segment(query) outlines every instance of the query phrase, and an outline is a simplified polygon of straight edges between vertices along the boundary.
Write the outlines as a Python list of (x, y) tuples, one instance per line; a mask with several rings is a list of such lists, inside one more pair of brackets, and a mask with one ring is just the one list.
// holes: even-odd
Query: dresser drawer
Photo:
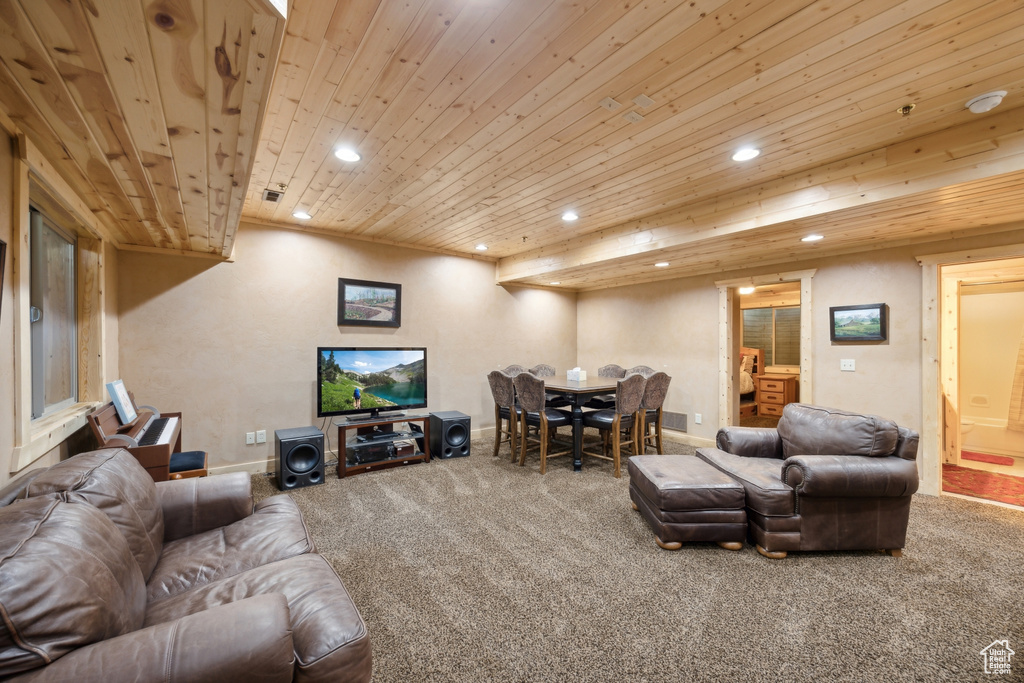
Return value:
[(761, 403), (784, 405), (786, 401), (785, 393), (781, 392), (777, 393), (771, 392), (766, 392), (762, 391), (758, 396), (758, 402)]
[(761, 391), (785, 393), (786, 381), (784, 380), (774, 380), (762, 379), (759, 383), (759, 387)]
[(774, 405), (758, 404), (758, 414), (764, 416), (782, 416), (784, 405)]

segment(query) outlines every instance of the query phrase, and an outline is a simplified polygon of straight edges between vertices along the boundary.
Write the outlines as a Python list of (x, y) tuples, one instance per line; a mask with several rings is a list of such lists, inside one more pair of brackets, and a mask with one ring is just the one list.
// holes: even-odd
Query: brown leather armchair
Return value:
[(885, 418), (796, 403), (786, 405), (777, 429), (730, 427), (719, 429), (716, 448), (699, 448), (696, 455), (741, 483), (745, 487), (749, 535), (759, 552), (767, 557), (782, 558), (790, 551), (882, 549), (898, 557), (905, 544), (911, 497), (918, 487), (917, 455), (918, 434)]
[(155, 483), (143, 467), (124, 449), (105, 449), (75, 456), (45, 470), (32, 472), (0, 491), (0, 621), (0, 679), (23, 681), (370, 681), (372, 664), (369, 633), (346, 589), (329, 563), (316, 552), (297, 506), (288, 495), (270, 496), (254, 506), (248, 473), (236, 473)]

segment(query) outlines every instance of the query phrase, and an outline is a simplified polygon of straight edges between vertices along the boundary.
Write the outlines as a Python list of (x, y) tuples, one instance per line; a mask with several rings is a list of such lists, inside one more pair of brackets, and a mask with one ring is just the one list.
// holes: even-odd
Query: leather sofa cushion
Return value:
[(744, 508), (744, 488), (726, 474), (696, 457), (681, 455), (640, 455), (629, 458), (627, 465), (631, 483), (658, 509), (664, 511), (737, 510)]
[(147, 472), (126, 449), (103, 449), (74, 456), (51, 467), (32, 481), (27, 492), (28, 497), (57, 493), (68, 502), (81, 502), (89, 504), (101, 510), (123, 534), (144, 578), (148, 580), (161, 555), (164, 531), (163, 515), (153, 480)]
[(146, 626), (163, 623), (238, 600), (270, 593), (282, 593), (288, 602), (296, 659), (296, 681), (366, 681), (370, 679), (372, 664), (369, 634), (363, 621), (340, 579), (326, 560), (318, 554), (305, 554), (253, 569), (150, 604), (145, 619)]
[(778, 425), (778, 432), (782, 442), (784, 458), (801, 455), (841, 455), (886, 456), (894, 454), (899, 436), (899, 430), (895, 422), (881, 417), (855, 413), (804, 404), (792, 403), (786, 405)]
[(161, 558), (148, 582), (147, 592), (149, 601), (159, 600), (264, 564), (315, 551), (315, 546), (305, 526), (302, 515), (292, 498), (286, 495), (277, 495), (263, 500), (257, 505), (253, 514), (226, 526), (165, 543)]
[(725, 473), (740, 483), (745, 490), (746, 505), (749, 510), (768, 516), (793, 515), (795, 511), (795, 494), (793, 488), (783, 483), (781, 478), (783, 462), (774, 458), (746, 457), (728, 453), (719, 449), (711, 448), (698, 448), (697, 457)]
[(29, 485), (35, 478), (44, 472), (46, 468), (39, 468), (24, 473), (9, 481), (0, 491), (0, 506), (5, 506), (10, 504), (17, 500), (24, 498)]
[(140, 628), (144, 617), (146, 599), (143, 578), (124, 538), (104, 514), (92, 506), (61, 501), (57, 496), (42, 496), (16, 502), (0, 509), (0, 632), (0, 677), (42, 666), (80, 647), (111, 638)]

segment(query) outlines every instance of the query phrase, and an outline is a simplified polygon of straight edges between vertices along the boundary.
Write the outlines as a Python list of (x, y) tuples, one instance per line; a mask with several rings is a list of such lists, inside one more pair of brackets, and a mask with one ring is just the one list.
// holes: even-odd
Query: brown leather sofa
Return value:
[(749, 537), (763, 555), (776, 558), (786, 557), (787, 551), (882, 549), (899, 556), (905, 543), (911, 497), (918, 487), (917, 455), (918, 434), (884, 418), (796, 403), (786, 405), (777, 429), (730, 427), (719, 429), (716, 448), (699, 448), (696, 455), (741, 483), (745, 487)]
[(43, 471), (33, 471), (0, 492), (0, 679), (22, 681), (370, 681), (372, 663), (369, 636), (360, 615), (335, 571), (316, 551), (296, 504), (286, 495), (272, 496), (253, 506), (249, 475), (240, 473), (156, 483), (126, 450), (108, 449), (77, 455)]

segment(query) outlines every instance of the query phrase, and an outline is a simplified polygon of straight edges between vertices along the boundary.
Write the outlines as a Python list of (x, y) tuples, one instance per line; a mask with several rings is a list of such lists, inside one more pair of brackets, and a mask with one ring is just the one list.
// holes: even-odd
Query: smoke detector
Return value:
[(973, 113), (978, 114), (987, 112), (993, 109), (999, 105), (1007, 94), (1007, 91), (993, 91), (973, 98), (966, 103), (965, 107)]

